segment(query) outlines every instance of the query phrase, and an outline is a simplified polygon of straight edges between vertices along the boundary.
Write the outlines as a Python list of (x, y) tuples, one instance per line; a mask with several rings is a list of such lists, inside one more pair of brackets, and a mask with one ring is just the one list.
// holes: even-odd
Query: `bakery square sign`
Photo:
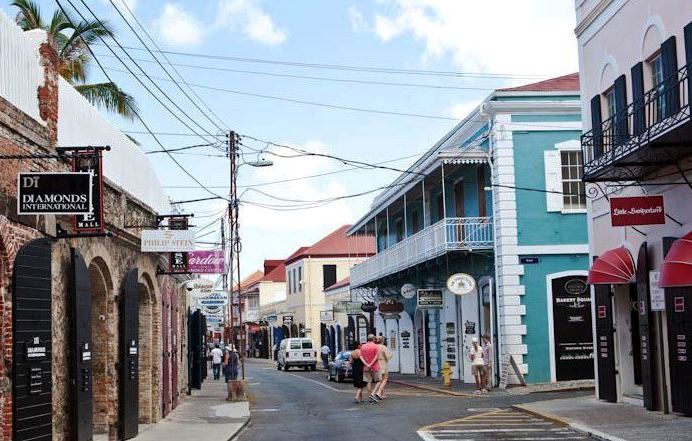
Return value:
[(662, 195), (653, 195), (651, 196), (619, 197), (611, 197), (610, 201), (611, 217), (611, 223), (613, 227), (622, 226), (649, 225), (665, 224), (665, 214), (664, 199)]

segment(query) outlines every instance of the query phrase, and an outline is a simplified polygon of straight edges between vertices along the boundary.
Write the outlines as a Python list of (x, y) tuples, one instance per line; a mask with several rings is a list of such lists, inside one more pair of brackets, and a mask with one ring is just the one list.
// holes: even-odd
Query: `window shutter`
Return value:
[(664, 79), (665, 112), (664, 117), (668, 117), (678, 112), (680, 108), (680, 101), (679, 86), (677, 82), (677, 73), (678, 69), (676, 44), (675, 37), (673, 36), (663, 42), (661, 49)]
[(626, 79), (625, 75), (621, 75), (614, 81), (614, 93), (616, 113), (615, 118), (615, 144), (620, 145), (628, 139), (627, 101), (626, 88)]
[(639, 62), (631, 68), (632, 93), (633, 99), (633, 135), (638, 135), (644, 132), (645, 126), (644, 90), (643, 69), (643, 63)]
[(560, 152), (557, 150), (549, 150), (544, 152), (545, 179), (546, 189), (546, 195), (547, 211), (550, 212), (561, 211), (563, 207), (561, 172)]
[(603, 151), (602, 146), (602, 130), (601, 123), (602, 125), (601, 106), (601, 99), (600, 95), (595, 95), (591, 101), (591, 116), (593, 151), (593, 159), (597, 158), (601, 156)]
[(687, 87), (688, 95), (687, 100), (688, 104), (692, 104), (692, 87), (690, 87), (690, 76), (692, 73), (692, 54), (692, 21), (684, 27), (685, 52), (686, 54), (686, 63), (688, 67), (688, 82)]

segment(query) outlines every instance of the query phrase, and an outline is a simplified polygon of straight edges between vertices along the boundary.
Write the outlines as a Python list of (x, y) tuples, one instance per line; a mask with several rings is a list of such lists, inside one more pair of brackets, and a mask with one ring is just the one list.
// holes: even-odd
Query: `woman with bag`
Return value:
[(367, 385), (363, 378), (364, 364), (360, 357), (360, 343), (354, 341), (351, 345), (350, 359), (353, 379), (353, 387), (357, 389), (354, 399), (354, 403), (363, 403), (363, 390)]

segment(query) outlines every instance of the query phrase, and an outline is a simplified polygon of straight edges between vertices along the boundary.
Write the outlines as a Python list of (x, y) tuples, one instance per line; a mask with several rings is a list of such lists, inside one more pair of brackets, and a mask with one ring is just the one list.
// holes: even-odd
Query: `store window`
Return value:
[(561, 151), (561, 166), (563, 205), (563, 210), (582, 210), (586, 208), (585, 186), (582, 180), (582, 151)]

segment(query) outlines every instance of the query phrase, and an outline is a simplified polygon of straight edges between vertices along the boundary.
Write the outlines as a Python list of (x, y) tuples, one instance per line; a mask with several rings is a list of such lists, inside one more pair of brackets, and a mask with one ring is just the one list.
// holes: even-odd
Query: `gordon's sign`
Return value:
[(79, 215), (92, 213), (92, 174), (87, 172), (64, 172), (60, 173), (38, 172), (18, 173), (18, 179), (17, 214), (22, 215), (43, 215), (47, 214), (60, 215)]
[(611, 217), (611, 222), (612, 226), (625, 226), (665, 224), (665, 216), (664, 199), (662, 195), (655, 195), (651, 196), (619, 197), (611, 197), (610, 201)]

